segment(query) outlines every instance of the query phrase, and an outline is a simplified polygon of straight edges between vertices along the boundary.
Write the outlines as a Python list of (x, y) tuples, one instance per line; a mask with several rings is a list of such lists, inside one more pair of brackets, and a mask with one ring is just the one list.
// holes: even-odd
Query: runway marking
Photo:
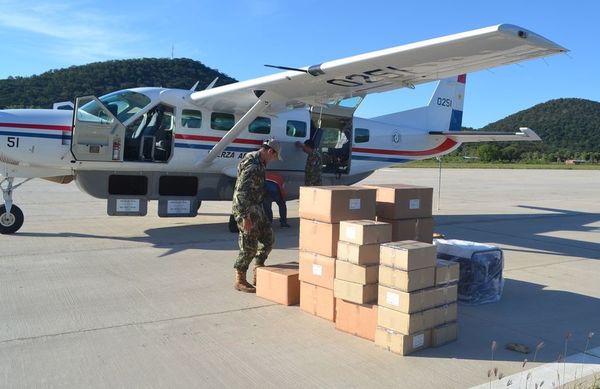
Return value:
[[(575, 354), (567, 357), (565, 362), (553, 362), (504, 377), (500, 381), (496, 378), (490, 382), (485, 383), (471, 388), (472, 389), (506, 388), (516, 389), (525, 388), (533, 388), (544, 382), (544, 387), (548, 388), (562, 386), (592, 376), (597, 376), (600, 380), (600, 346), (584, 353)], [(509, 380), (513, 381), (511, 385), (507, 386)]]

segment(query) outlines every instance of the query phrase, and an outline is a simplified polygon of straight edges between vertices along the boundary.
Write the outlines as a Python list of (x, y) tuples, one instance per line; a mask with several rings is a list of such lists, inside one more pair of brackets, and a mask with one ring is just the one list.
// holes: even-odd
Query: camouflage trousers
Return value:
[(267, 258), (273, 247), (274, 241), (273, 231), (264, 211), (258, 213), (256, 220), (252, 218), (254, 224), (250, 233), (245, 233), (243, 227), (243, 220), (238, 221), (239, 237), (238, 241), (240, 250), (236, 261), (233, 268), (246, 272), (252, 260), (255, 259), (255, 265), (260, 266), (264, 265)]

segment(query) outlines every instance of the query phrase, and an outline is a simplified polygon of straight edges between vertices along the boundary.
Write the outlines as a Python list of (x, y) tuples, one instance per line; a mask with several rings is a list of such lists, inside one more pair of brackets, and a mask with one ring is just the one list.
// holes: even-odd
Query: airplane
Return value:
[[(533, 32), (515, 25), (502, 24), (298, 68), (275, 66), (286, 71), (237, 83), (196, 91), (196, 85), (189, 90), (148, 87), (120, 90), (100, 97), (86, 96), (76, 98), (74, 110), (54, 109), (0, 109), (0, 182), (4, 203), (0, 208), (0, 234), (11, 234), (20, 230), (24, 220), (23, 211), (12, 201), (15, 190), (32, 178), (41, 178), (63, 184), (74, 181), (83, 192), (107, 201), (107, 214), (113, 216), (146, 216), (149, 201), (157, 200), (159, 217), (194, 217), (203, 200), (231, 200), (239, 162), (245, 154), (259, 148), (266, 138), (276, 138), (282, 145), (283, 161), (272, 162), (267, 169), (284, 177), (289, 200), (297, 197), (304, 178), (305, 155), (295, 144), (311, 138), (323, 154), (323, 185), (350, 185), (360, 181), (376, 170), (391, 165), (448, 154), (465, 142), (540, 140), (535, 132), (527, 127), (515, 132), (489, 133), (461, 131), (466, 73), (569, 51)], [(427, 106), (367, 119), (354, 117), (354, 112), (367, 95), (440, 80)]]

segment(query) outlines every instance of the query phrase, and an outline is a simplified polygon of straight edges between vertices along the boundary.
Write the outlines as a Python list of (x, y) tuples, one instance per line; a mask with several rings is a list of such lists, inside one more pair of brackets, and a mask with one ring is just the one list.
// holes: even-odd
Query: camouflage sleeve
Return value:
[(239, 183), (237, 188), (236, 211), (242, 217), (250, 215), (253, 207), (254, 206), (262, 202), (261, 195), (262, 185), (260, 177), (260, 171), (259, 167), (251, 163), (247, 163), (246, 165), (241, 166), (238, 178)]

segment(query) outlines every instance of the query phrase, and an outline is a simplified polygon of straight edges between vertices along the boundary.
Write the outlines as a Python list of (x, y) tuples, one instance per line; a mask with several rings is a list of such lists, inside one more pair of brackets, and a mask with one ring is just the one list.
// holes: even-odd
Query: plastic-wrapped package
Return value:
[(458, 262), (460, 267), (460, 272), (458, 288), (458, 300), (464, 303), (474, 305), (496, 302), (501, 299), (504, 283), (503, 274), (503, 255), (502, 250), (495, 246), (474, 242), (459, 240), (434, 239), (434, 243), (437, 247), (437, 258)]

